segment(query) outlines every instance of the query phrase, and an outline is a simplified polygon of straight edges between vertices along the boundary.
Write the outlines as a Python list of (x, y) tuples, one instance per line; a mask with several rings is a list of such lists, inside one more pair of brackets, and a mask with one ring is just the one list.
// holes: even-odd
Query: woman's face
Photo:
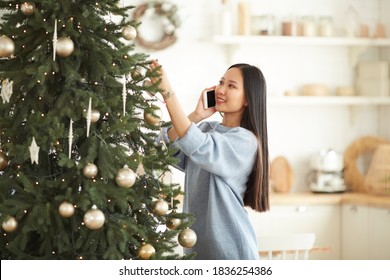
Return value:
[(236, 68), (232, 68), (227, 70), (216, 87), (215, 89), (216, 97), (216, 104), (215, 109), (220, 112), (227, 114), (228, 113), (237, 113), (241, 114), (244, 110), (247, 105), (246, 97), (244, 92), (244, 88), (243, 77), (240, 69)]

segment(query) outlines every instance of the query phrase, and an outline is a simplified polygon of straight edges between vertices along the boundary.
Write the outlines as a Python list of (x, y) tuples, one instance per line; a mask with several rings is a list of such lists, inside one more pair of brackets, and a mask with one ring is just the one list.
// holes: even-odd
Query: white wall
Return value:
[[(212, 43), (212, 35), (218, 33), (218, 24), (219, 0), (176, 0), (182, 19), (182, 25), (177, 32), (178, 40), (176, 44), (166, 50), (150, 53), (151, 57), (158, 58), (165, 68), (186, 112), (191, 112), (202, 90), (217, 83), (222, 74), (231, 63), (245, 62), (259, 66), (266, 76), (269, 97), (282, 96), (286, 90), (297, 91), (303, 83), (326, 83), (333, 92), (336, 86), (347, 86), (353, 84), (353, 74), (348, 47), (270, 46), (249, 45), (236, 49), (231, 60), (227, 59), (224, 47)], [(296, 179), (292, 191), (308, 191), (304, 178), (309, 169), (309, 158), (321, 149), (331, 147), (341, 152), (354, 140), (363, 135), (378, 135), (390, 138), (389, 125), (389, 107), (384, 106), (380, 108), (367, 106), (354, 107), (346, 106), (309, 106), (269, 105), (268, 110), (269, 143), (271, 159), (279, 155), (285, 156), (291, 163)], [(311, 15), (317, 16), (326, 15), (334, 16), (334, 24), (340, 27), (350, 2), (354, 6), (362, 20), (373, 25), (378, 17), (378, 1), (298, 0), (276, 0), (272, 1), (260, 0), (252, 0), (251, 5), (252, 14), (274, 14), (279, 18), (293, 14), (298, 16)], [(361, 59), (377, 59), (379, 55), (378, 51), (369, 50), (364, 52)], [(383, 0), (381, 11), (383, 20), (388, 20), (382, 11), (390, 9), (390, 0)], [(182, 183), (182, 175), (176, 172), (173, 177)], [(136, 5), (142, 1), (126, 1)], [(390, 24), (387, 22), (387, 33), (390, 34)], [(163, 119), (169, 119), (166, 111)], [(342, 29), (338, 27), (337, 32), (341, 33)], [(146, 51), (138, 47), (138, 51)]]

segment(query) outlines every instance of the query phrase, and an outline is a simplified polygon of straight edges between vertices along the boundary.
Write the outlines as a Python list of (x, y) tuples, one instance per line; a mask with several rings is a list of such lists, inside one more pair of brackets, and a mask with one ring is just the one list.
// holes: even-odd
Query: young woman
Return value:
[[(161, 79), (152, 81), (160, 83), (161, 94), (165, 101), (173, 126), (162, 133), (163, 141), (171, 141), (180, 151), (177, 156), (181, 159), (177, 167), (185, 172), (185, 186), (184, 211), (195, 214), (196, 221), (191, 228), (196, 232), (198, 237), (196, 245), (190, 249), (186, 249), (186, 253), (196, 252), (198, 259), (258, 259), (258, 253), (255, 232), (249, 220), (244, 206), (248, 206), (259, 212), (267, 211), (269, 207), (268, 194), (269, 176), (269, 164), (266, 109), (266, 84), (263, 74), (257, 67), (246, 64), (236, 64), (231, 66), (221, 78), (218, 85), (205, 90), (215, 90), (216, 105), (212, 108), (204, 109), (202, 95), (199, 99), (195, 110), (187, 116), (184, 112), (175, 93), (172, 88), (163, 69), (156, 60), (151, 63), (151, 70), (159, 68)], [(202, 121), (218, 111), (224, 115), (221, 123)]]

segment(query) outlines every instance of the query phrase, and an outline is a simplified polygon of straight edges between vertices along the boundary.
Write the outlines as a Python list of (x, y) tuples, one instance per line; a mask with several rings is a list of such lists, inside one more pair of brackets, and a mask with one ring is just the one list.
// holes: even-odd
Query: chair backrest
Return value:
[(309, 251), (313, 248), (315, 240), (315, 233), (301, 233), (299, 234), (284, 234), (276, 235), (258, 236), (259, 252), (261, 258), (267, 257), (269, 259), (308, 259)]

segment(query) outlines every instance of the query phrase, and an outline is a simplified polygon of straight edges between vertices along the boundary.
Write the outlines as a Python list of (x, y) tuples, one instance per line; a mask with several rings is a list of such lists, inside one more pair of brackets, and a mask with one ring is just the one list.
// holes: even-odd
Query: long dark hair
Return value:
[(247, 64), (233, 64), (230, 68), (239, 68), (243, 76), (244, 90), (248, 105), (245, 110), (242, 117), (240, 126), (249, 130), (254, 133), (258, 141), (258, 150), (253, 169), (247, 181), (247, 188), (244, 197), (244, 204), (259, 212), (264, 212), (269, 210), (269, 159), (268, 144), (266, 98), (266, 82), (263, 73), (255, 66)]

